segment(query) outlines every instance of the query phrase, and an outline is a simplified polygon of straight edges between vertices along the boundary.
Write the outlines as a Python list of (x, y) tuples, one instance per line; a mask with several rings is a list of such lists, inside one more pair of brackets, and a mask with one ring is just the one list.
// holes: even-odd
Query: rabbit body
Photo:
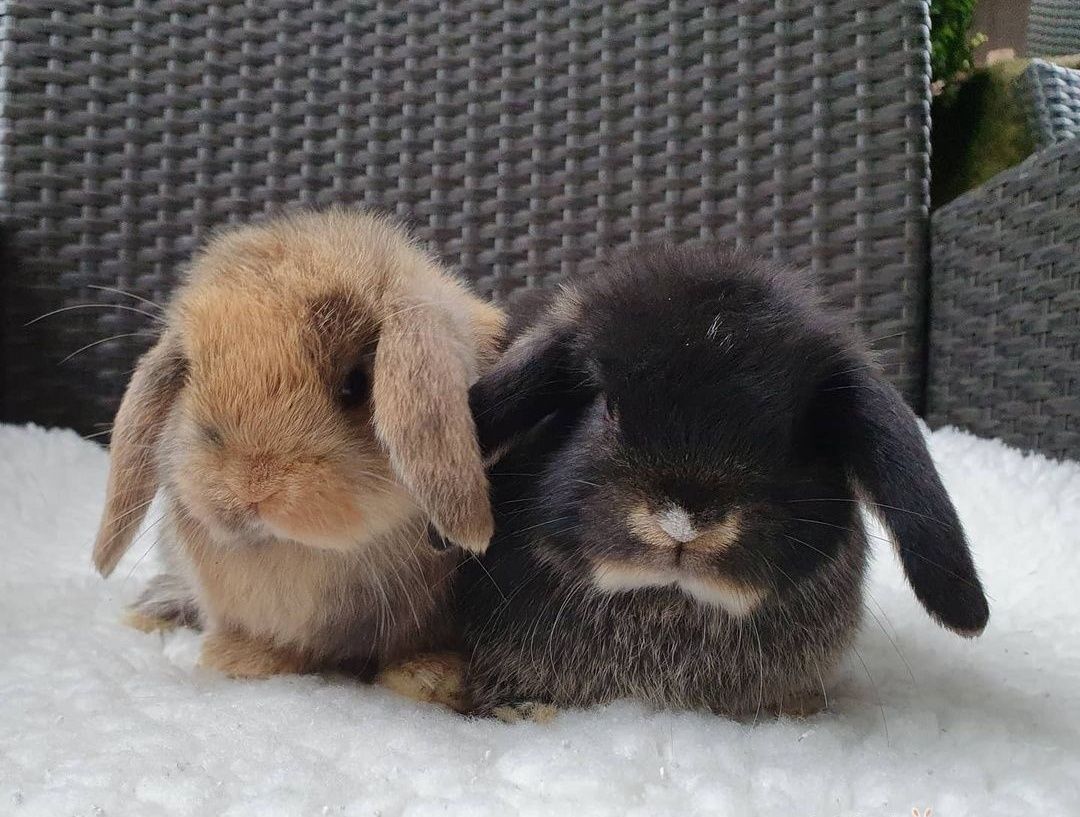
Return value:
[(961, 527), (910, 411), (874, 368), (858, 342), (793, 274), (747, 255), (715, 249), (668, 248), (615, 260), (592, 277), (568, 286), (514, 341), (498, 364), (473, 387), (470, 398), (483, 446), (497, 460), (491, 469), (497, 534), (485, 556), (463, 566), (457, 601), (470, 658), (467, 683), (480, 713), (525, 702), (581, 707), (630, 696), (660, 707), (707, 709), (739, 716), (798, 709), (809, 696), (825, 697), (830, 674), (852, 642), (861, 617), (868, 546), (858, 503), (864, 496), (895, 536), (902, 564), (919, 599), (935, 619), (966, 636), (981, 632), (989, 613)]
[(131, 542), (150, 500), (160, 488), (167, 506), (161, 535), (166, 569), (135, 606), (138, 626), (197, 622), (207, 629), (202, 662), (233, 675), (261, 675), (345, 666), (372, 671), (409, 653), (446, 643), (448, 584), (459, 557), (427, 547), (428, 526), (467, 549), (482, 551), (492, 532), (487, 480), (467, 401), (468, 386), (498, 355), (503, 319), (499, 310), (479, 300), (389, 221), (357, 210), (296, 215), (222, 233), (197, 255), (165, 312), (161, 339), (140, 361), (119, 410), (113, 435), (108, 495), (93, 557), (99, 570), (107, 576)]

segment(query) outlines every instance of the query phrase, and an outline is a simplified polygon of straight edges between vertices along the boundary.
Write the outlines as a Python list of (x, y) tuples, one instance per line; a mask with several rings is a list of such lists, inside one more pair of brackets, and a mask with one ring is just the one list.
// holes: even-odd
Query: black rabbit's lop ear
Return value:
[(497, 458), (501, 450), (514, 439), (526, 433), (549, 415), (561, 409), (579, 407), (592, 392), (585, 388), (585, 376), (577, 360), (575, 319), (576, 307), (571, 293), (563, 293), (539, 320), (514, 341), (497, 364), (470, 389), (469, 401), (482, 449), (488, 461)]
[(961, 523), (932, 461), (913, 413), (894, 388), (864, 366), (844, 374), (844, 384), (824, 389), (840, 396), (846, 410), (836, 419), (849, 427), (843, 432), (847, 462), (864, 497), (893, 535), (906, 576), (919, 601), (936, 621), (963, 636), (976, 636), (984, 630), (990, 613)]

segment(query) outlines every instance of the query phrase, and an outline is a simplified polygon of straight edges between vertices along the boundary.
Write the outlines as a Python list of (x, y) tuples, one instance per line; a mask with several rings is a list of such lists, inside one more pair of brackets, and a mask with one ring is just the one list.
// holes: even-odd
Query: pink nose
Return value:
[(257, 511), (259, 504), (265, 502), (281, 490), (282, 467), (275, 457), (262, 453), (250, 455), (237, 464), (241, 466), (234, 474), (232, 485), (234, 495), (240, 503), (246, 505), (253, 511)]
[(277, 487), (266, 483), (249, 483), (244, 490), (238, 492), (240, 499), (255, 510), (259, 504), (273, 497), (277, 492)]

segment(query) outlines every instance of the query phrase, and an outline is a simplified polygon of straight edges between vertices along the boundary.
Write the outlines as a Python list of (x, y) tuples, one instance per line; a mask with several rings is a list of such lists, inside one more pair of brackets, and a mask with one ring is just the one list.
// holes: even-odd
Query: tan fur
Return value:
[(626, 521), (628, 529), (646, 543), (660, 549), (670, 550), (680, 547), (691, 552), (720, 553), (734, 545), (737, 541), (740, 530), (740, 512), (736, 510), (728, 514), (722, 522), (704, 530), (690, 541), (679, 543), (661, 529), (656, 520), (656, 515), (645, 504), (638, 504), (628, 512)]
[(164, 632), (172, 631), (178, 626), (176, 622), (172, 620), (148, 615), (137, 610), (128, 610), (122, 621), (128, 626), (145, 633)]
[(439, 704), (459, 713), (468, 713), (472, 708), (465, 684), (466, 662), (458, 653), (443, 652), (415, 656), (381, 671), (375, 678), (376, 683), (402, 696), (419, 702)]
[[(435, 553), (426, 543), (426, 527), (431, 522), (446, 538), (478, 552), (486, 547), (492, 527), (486, 479), (467, 401), (467, 388), (491, 361), (501, 343), (502, 314), (473, 296), (390, 222), (358, 211), (336, 210), (300, 215), (221, 234), (199, 254), (167, 310), (167, 331), (132, 376), (114, 431), (108, 498), (95, 549), (95, 563), (106, 575), (127, 549), (158, 486), (164, 489), (168, 506), (163, 539), (172, 582), (163, 583), (170, 597), (141, 600), (140, 611), (163, 609), (191, 619), (193, 609), (208, 630), (203, 662), (242, 675), (347, 664), (372, 668), (439, 643), (446, 631), (447, 578), (458, 562), (453, 553)], [(349, 409), (340, 404), (339, 389), (356, 367), (369, 377), (371, 394)]]
[(595, 563), (592, 576), (593, 584), (604, 593), (619, 593), (651, 587), (664, 587), (675, 585), (683, 592), (701, 602), (719, 607), (736, 616), (745, 616), (757, 608), (767, 595), (765, 590), (740, 583), (718, 576), (704, 577), (669, 566), (658, 567), (653, 565), (631, 563), (623, 561), (607, 560)]
[(200, 666), (218, 671), (232, 678), (264, 678), (279, 674), (299, 674), (318, 668), (318, 664), (312, 657), (295, 650), (278, 646), (271, 642), (259, 639), (238, 631), (223, 630), (208, 634), (203, 643), (199, 662)]
[(182, 383), (181, 360), (177, 352), (175, 338), (168, 332), (140, 361), (119, 408), (114, 425), (111, 462), (106, 497), (106, 511), (97, 534), (93, 551), (93, 564), (104, 577), (110, 575), (129, 545), (145, 514), (145, 508), (153, 498), (157, 485), (157, 466), (154, 455), (170, 407)]
[[(468, 389), (477, 360), (467, 360), (445, 317), (432, 313), (421, 299), (410, 297), (397, 300), (390, 315), (383, 319), (382, 334), (375, 361), (374, 399), (375, 425), (380, 440), (387, 446), (394, 469), (428, 511), (440, 533), (475, 553), (482, 553), (493, 533), (493, 521), (488, 500), (488, 484), (468, 402)], [(411, 381), (422, 380), (427, 386), (418, 390)], [(410, 372), (410, 379), (401, 378), (397, 372)]]
[(550, 704), (535, 702), (524, 702), (516, 704), (496, 707), (491, 712), (499, 721), (508, 724), (514, 724), (527, 722), (541, 724), (545, 724), (551, 722), (559, 712), (558, 708)]
[(481, 368), (485, 370), (491, 367), (497, 361), (504, 350), (505, 346), (503, 334), (506, 323), (506, 316), (501, 310), (489, 303), (477, 302), (473, 305), (472, 318), (474, 329), (473, 341), (476, 345), (478, 360)]

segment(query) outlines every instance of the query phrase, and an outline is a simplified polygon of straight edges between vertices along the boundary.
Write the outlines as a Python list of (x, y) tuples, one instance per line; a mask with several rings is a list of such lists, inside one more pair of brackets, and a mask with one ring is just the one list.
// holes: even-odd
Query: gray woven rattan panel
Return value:
[(1066, 68), (1043, 60), (1035, 59), (1026, 67), (1023, 77), (1023, 86), (1028, 96), (1034, 128), (1040, 143), (1044, 146), (1068, 139), (1080, 137), (1080, 70)]
[[(6, 3), (3, 52), (6, 99), (2, 140), (5, 219), (14, 227), (23, 270), (7, 279), (9, 324), (16, 326), (45, 311), (93, 301), (141, 305), (90, 286), (117, 287), (157, 301), (165, 297), (192, 248), (214, 226), (295, 205), (364, 204), (398, 213), (483, 292), (504, 300), (518, 289), (575, 275), (598, 255), (640, 242), (729, 239), (816, 272), (833, 302), (852, 313), (879, 348), (889, 373), (912, 398), (921, 393), (924, 326), (928, 108), (927, 9), (924, 0), (805, 0), (549, 2), (290, 2), (274, 0), (223, 3), (110, 0), (98, 2), (14, 2)], [(12, 333), (7, 342), (8, 417), (87, 427), (109, 419), (149, 324), (143, 315), (122, 310), (75, 309)], [(130, 334), (92, 347), (61, 366), (57, 361), (89, 342)]]
[(1031, 0), (1027, 31), (1027, 52), (1029, 56), (1056, 56), (1080, 53), (1080, 3), (1076, 0)]
[(1041, 152), (935, 212), (933, 222), (933, 260), (928, 403), (931, 424), (953, 423), (1016, 445), (1039, 449), (1053, 455), (1080, 458), (1080, 138)]

